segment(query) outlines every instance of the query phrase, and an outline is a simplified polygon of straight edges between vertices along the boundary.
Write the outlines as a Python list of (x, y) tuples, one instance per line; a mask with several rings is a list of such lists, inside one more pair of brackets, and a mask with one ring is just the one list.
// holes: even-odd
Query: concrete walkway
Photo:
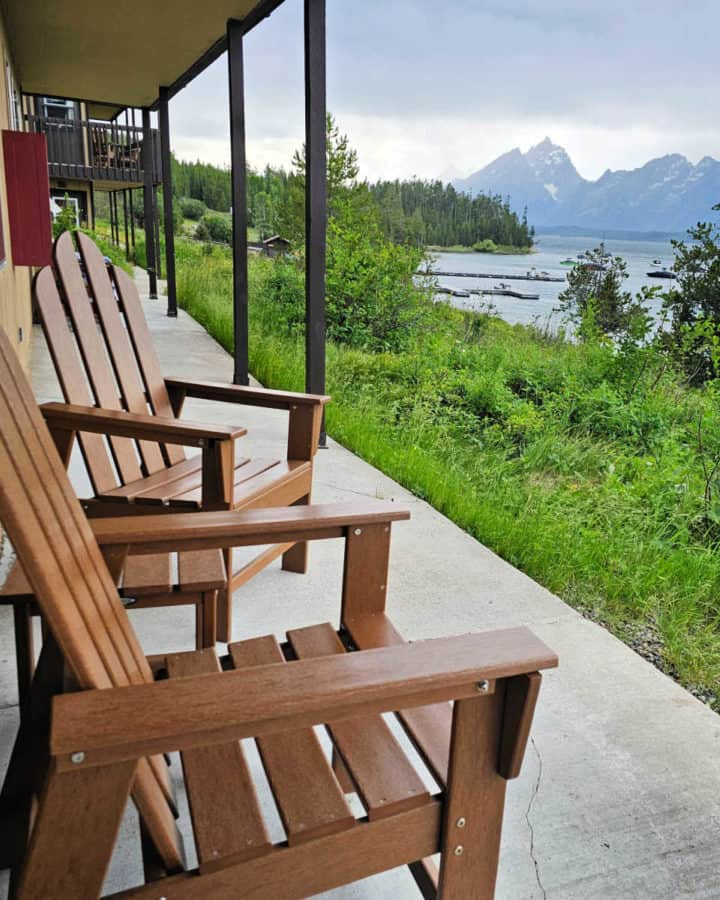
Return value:
[[(599, 626), (582, 618), (562, 601), (513, 568), (383, 474), (332, 441), (318, 456), (314, 500), (321, 502), (380, 496), (410, 507), (413, 519), (394, 528), (389, 601), (392, 618), (406, 637), (413, 639), (526, 624), (560, 655), (561, 667), (546, 676), (522, 776), (510, 785), (497, 896), (508, 900), (531, 898), (720, 898), (720, 718)], [(312, 546), (310, 574), (304, 577), (282, 572), (274, 565), (235, 594), (235, 638), (337, 619), (342, 557), (338, 541)], [(232, 369), (230, 357), (186, 314), (168, 320), (162, 300), (145, 303), (165, 373), (229, 381)], [(249, 425), (248, 446), (254, 454), (278, 454), (285, 440), (286, 416), (276, 412), (188, 401), (186, 418)], [(137, 611), (135, 620), (147, 651), (192, 648), (193, 621), (189, 610)], [(10, 617), (0, 609), (0, 767), (7, 757), (17, 719)], [(325, 896), (374, 900), (404, 900), (418, 895), (407, 870), (396, 870)], [(108, 876), (107, 889), (117, 890), (140, 880), (139, 851), (130, 820)], [(39, 400), (61, 398), (40, 332), (36, 329), (33, 351), (33, 380)], [(83, 486), (81, 464), (75, 461), (72, 475), (80, 490)]]

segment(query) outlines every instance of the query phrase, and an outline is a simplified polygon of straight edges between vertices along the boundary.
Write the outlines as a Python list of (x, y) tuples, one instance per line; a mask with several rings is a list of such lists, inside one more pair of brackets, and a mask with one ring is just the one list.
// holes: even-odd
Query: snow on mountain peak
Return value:
[(541, 226), (582, 225), (605, 229), (683, 231), (693, 222), (706, 219), (720, 194), (720, 162), (706, 155), (695, 166), (680, 154), (669, 154), (649, 161), (634, 170), (607, 170), (595, 181), (585, 180), (579, 175), (566, 151), (546, 137), (524, 153), (515, 148), (454, 186), (474, 195), (480, 192), (510, 197), (512, 208), (519, 211), (527, 206), (530, 223)]

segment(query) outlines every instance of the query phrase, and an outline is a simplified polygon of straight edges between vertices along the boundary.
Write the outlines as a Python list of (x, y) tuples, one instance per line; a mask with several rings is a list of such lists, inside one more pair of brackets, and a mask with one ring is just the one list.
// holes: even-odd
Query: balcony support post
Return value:
[(122, 193), (123, 211), (124, 231), (125, 253), (126, 260), (129, 260), (130, 256), (129, 231), (128, 224), (128, 213), (127, 190), (123, 189)]
[(154, 225), (156, 274), (158, 279), (163, 278), (162, 260), (160, 236), (160, 229), (158, 209), (158, 190), (157, 185), (153, 184), (153, 190), (152, 194), (153, 200), (153, 219)]
[(227, 24), (231, 157), (233, 252), (233, 280), (234, 368), (233, 380), (235, 384), (249, 385), (248, 333), (248, 258), (245, 123), (244, 94), (243, 23), (230, 19)]
[[(304, 0), (304, 45), (306, 156), (305, 199), (306, 285), (306, 373), (305, 386), (308, 393), (325, 394), (325, 286), (327, 211), (326, 107), (326, 0)], [(324, 418), (319, 443), (323, 448), (326, 444)]]
[(166, 276), (167, 282), (167, 317), (177, 317), (177, 305), (174, 236), (173, 202), (170, 137), (169, 120), (169, 92), (167, 87), (161, 86), (159, 92), (158, 118), (160, 134), (164, 221)]
[(146, 254), (146, 263), (149, 280), (149, 295), (151, 299), (157, 299), (157, 282), (155, 248), (155, 235), (153, 191), (153, 165), (154, 155), (153, 151), (150, 112), (149, 108), (142, 108), (142, 117), (143, 138), (142, 143), (142, 162), (144, 174), (143, 198), (144, 204), (144, 223)]

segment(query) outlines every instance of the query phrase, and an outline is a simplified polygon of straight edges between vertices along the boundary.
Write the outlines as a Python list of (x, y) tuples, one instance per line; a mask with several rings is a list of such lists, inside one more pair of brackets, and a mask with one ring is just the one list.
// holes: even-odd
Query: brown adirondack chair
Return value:
[[(70, 434), (76, 431), (95, 495), (83, 505), (90, 516), (166, 511), (277, 506), (310, 503), (313, 461), (317, 447), (325, 397), (217, 383), (163, 378), (134, 282), (122, 269), (106, 266), (100, 251), (88, 236), (77, 233), (81, 265), (69, 231), (58, 237), (54, 249), (54, 270), (47, 266), (36, 278), (34, 292), (46, 338), (67, 404), (100, 410), (48, 407), (46, 416), (52, 428)], [(245, 430), (194, 438), (209, 452), (187, 458), (179, 442), (170, 436), (186, 396), (289, 411), (287, 459), (236, 459), (235, 441)], [(224, 551), (229, 587), (218, 596), (217, 639), (225, 642), (231, 638), (231, 593), (282, 553), (284, 570), (306, 572), (307, 563), (306, 542), (276, 544), (235, 572), (230, 549)], [(152, 430), (160, 423), (168, 429)]]
[[(556, 665), (556, 656), (526, 628), (404, 644), (384, 613), (391, 523), (409, 516), (390, 503), (211, 512), (87, 520), (74, 495), (62, 463), (6, 336), (0, 333), (0, 517), (21, 560), (46, 623), (47, 635), (33, 684), (33, 716), (24, 723), (11, 760), (0, 808), (13, 801), (16, 815), (0, 834), (0, 855), (17, 854), (13, 890), (18, 898), (93, 898), (99, 896), (127, 799), (131, 795), (139, 812), (147, 883), (114, 896), (128, 898), (249, 898), (269, 900), (300, 898), (407, 863), (424, 897), (482, 900), (493, 896), (506, 783), (519, 772), (540, 683), (538, 670)], [(222, 666), (211, 649), (168, 656), (164, 663), (169, 679), (155, 682), (115, 588), (114, 575), (130, 548), (139, 553), (325, 539), (345, 539), (341, 631), (323, 625), (290, 631), (284, 648), (270, 635), (230, 645), (230, 658)], [(198, 860), (197, 869), (186, 870), (164, 753), (180, 750)], [(256, 739), (287, 840), (271, 845), (240, 740)], [(381, 714), (399, 711), (397, 721), (407, 732), (437, 786), (429, 790)], [(336, 757), (337, 778), (311, 726), (327, 722)], [(52, 698), (63, 660), (78, 690)], [(357, 791), (367, 814), (354, 817), (344, 792)], [(36, 815), (30, 816), (29, 793), (41, 785)], [(428, 857), (441, 852), (439, 876)]]

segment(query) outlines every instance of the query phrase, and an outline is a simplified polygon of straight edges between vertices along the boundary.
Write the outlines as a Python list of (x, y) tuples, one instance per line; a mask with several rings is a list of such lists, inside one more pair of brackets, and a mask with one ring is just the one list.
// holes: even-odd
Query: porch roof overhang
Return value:
[(226, 24), (229, 19), (241, 20), (247, 31), (281, 4), (282, 0), (177, 0), (126, 0), (120, 5), (104, 4), (94, 6), (85, 0), (22, 0), (0, 0), (0, 9), (7, 28), (14, 67), (23, 92), (94, 101), (98, 118), (111, 118), (121, 107), (155, 107), (160, 86), (170, 87), (171, 96), (226, 49)]

